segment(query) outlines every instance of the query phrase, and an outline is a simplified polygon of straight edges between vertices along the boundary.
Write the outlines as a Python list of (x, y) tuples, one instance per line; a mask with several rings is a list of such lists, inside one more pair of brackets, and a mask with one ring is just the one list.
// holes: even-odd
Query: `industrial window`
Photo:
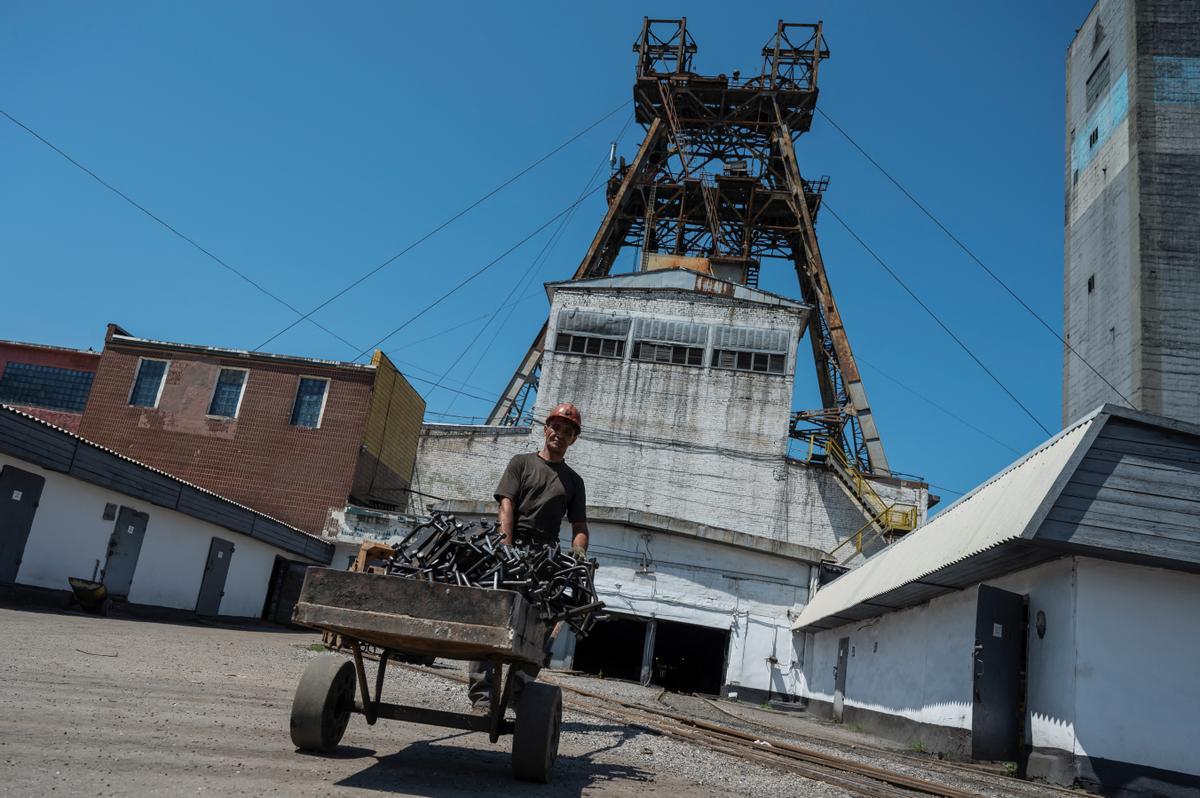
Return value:
[(208, 415), (232, 418), (236, 419), (246, 383), (248, 371), (241, 369), (221, 369), (214, 390), (208, 411)]
[(290, 425), (308, 428), (318, 428), (321, 422), (327, 395), (328, 380), (317, 378), (302, 377), (299, 382)]
[(1098, 140), (1098, 128), (1094, 128), (1089, 136), (1089, 147), (1093, 147), (1097, 144)]
[(559, 315), (554, 351), (558, 352), (617, 358), (623, 358), (631, 320), (627, 317), (599, 312), (574, 309), (562, 309)]
[(1088, 78), (1085, 85), (1086, 103), (1086, 110), (1090, 111), (1093, 106), (1109, 85), (1110, 79), (1109, 55), (1107, 51)]
[(638, 360), (685, 365), (699, 366), (703, 364), (704, 348), (667, 344), (657, 344), (646, 342), (634, 342), (632, 359)]
[(1087, 284), (1087, 293), (1093, 293), (1095, 286), (1095, 275), (1091, 275), (1088, 279)]
[(632, 356), (634, 360), (681, 365), (702, 366), (709, 333), (709, 326), (689, 322), (659, 319), (638, 318), (635, 325)]
[(28, 405), (70, 412), (83, 412), (94, 376), (93, 372), (41, 365), (9, 362), (0, 377), (0, 402), (18, 405)]
[(786, 331), (733, 327), (716, 327), (712, 366), (718, 368), (777, 374), (785, 374), (787, 370), (788, 336)]
[(626, 341), (560, 333), (556, 337), (555, 351), (576, 354), (583, 354), (618, 358), (623, 357), (625, 342)]
[(165, 376), (168, 366), (168, 361), (142, 358), (140, 361), (131, 392), (129, 401), (129, 405), (153, 408), (157, 407), (161, 394)]

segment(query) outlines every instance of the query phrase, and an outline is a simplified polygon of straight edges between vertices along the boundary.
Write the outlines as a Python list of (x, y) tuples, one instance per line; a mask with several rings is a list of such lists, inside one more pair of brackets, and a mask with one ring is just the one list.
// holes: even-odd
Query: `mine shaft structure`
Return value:
[[(633, 49), (637, 54), (634, 100), (636, 119), (646, 133), (633, 159), (615, 170), (607, 187), (608, 208), (573, 278), (577, 280), (608, 275), (623, 248), (636, 251), (638, 269), (701, 266), (718, 278), (756, 287), (763, 262), (790, 261), (796, 273), (801, 299), (812, 306), (808, 333), (823, 408), (793, 413), (790, 435), (807, 441), (836, 466), (871, 475), (889, 475), (888, 464), (847, 335), (831, 290), (814, 225), (828, 180), (802, 178), (795, 147), (798, 137), (810, 129), (817, 99), (819, 66), (829, 55), (820, 24), (780, 23), (762, 51), (762, 70), (756, 75), (700, 75), (692, 68), (697, 46), (684, 19), (660, 20), (646, 18)], [(529, 421), (547, 329), (544, 325), (488, 419), (490, 424), (513, 425)]]

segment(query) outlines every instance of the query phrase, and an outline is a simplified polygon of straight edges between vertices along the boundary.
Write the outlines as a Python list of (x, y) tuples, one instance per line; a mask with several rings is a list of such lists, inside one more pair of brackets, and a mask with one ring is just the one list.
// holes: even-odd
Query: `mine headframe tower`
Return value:
[[(697, 47), (684, 19), (646, 19), (633, 49), (638, 54), (634, 98), (636, 120), (647, 132), (631, 162), (623, 161), (608, 183), (608, 210), (572, 279), (607, 276), (623, 247), (639, 251), (638, 269), (687, 264), (689, 258), (702, 259), (714, 276), (756, 287), (763, 258), (790, 260), (798, 278), (801, 298), (812, 307), (809, 334), (823, 408), (793, 413), (792, 436), (814, 441), (828, 455), (866, 474), (888, 475), (889, 468), (848, 339), (826, 275), (814, 223), (828, 179), (806, 180), (798, 167), (795, 139), (810, 129), (818, 93), (818, 70), (828, 56), (821, 25), (779, 22), (774, 35), (762, 49), (762, 70), (756, 75), (698, 75), (692, 68)], [(514, 425), (528, 421), (547, 332), (544, 326), (489, 417), (489, 423)]]

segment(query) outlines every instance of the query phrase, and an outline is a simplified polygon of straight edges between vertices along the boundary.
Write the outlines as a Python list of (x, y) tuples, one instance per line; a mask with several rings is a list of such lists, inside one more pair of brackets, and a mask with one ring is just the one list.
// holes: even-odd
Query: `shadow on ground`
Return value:
[(653, 773), (632, 765), (596, 761), (598, 755), (623, 746), (643, 732), (625, 726), (573, 722), (561, 724), (562, 734), (579, 733), (617, 735), (614, 742), (579, 755), (559, 755), (552, 772), (550, 783), (544, 785), (515, 781), (511, 771), (511, 757), (508, 748), (472, 748), (460, 744), (469, 733), (450, 734), (432, 740), (416, 742), (393, 754), (373, 756), (375, 762), (363, 770), (337, 782), (338, 786), (422, 796), (447, 796), (510, 793), (519, 788), (522, 794), (577, 796), (598, 783), (622, 781), (632, 785), (652, 781)]

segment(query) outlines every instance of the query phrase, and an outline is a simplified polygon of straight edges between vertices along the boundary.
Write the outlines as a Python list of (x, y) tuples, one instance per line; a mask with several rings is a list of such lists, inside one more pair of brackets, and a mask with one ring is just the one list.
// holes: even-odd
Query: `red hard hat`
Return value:
[(582, 425), (582, 420), (580, 412), (572, 403), (559, 403), (546, 417), (547, 424), (553, 419), (558, 418), (568, 422), (575, 427), (577, 433), (581, 431)]

